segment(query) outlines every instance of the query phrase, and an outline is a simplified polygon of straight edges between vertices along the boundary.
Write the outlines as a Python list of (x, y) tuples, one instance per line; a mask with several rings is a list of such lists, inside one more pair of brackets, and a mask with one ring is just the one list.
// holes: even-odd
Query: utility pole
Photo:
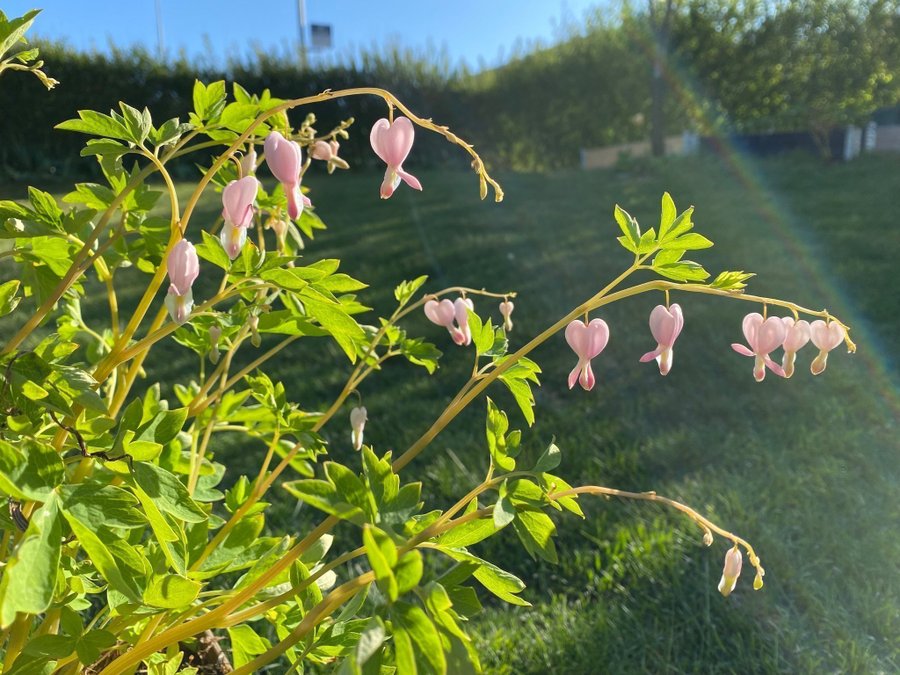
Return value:
[(158, 57), (160, 61), (163, 61), (165, 57), (164, 36), (163, 29), (161, 3), (161, 0), (155, 0), (155, 10), (157, 30), (157, 43)]
[(307, 27), (306, 0), (297, 0), (298, 12), (298, 19), (300, 62), (301, 68), (306, 69), (308, 61), (307, 42), (306, 37)]

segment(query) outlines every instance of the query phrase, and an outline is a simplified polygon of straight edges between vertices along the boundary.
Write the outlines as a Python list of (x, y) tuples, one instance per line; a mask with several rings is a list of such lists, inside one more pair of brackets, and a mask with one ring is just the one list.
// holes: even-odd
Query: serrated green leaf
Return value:
[(682, 261), (674, 263), (661, 265), (654, 265), (652, 269), (662, 276), (677, 281), (702, 281), (706, 279), (711, 275), (698, 263), (691, 261)]
[(718, 288), (724, 290), (740, 290), (746, 287), (745, 281), (756, 275), (752, 273), (746, 273), (742, 271), (722, 271), (710, 285), (714, 288)]
[(653, 228), (643, 233), (639, 242), (637, 249), (637, 253), (642, 255), (653, 251), (658, 246), (656, 238), (655, 231)]
[(713, 246), (713, 242), (698, 233), (688, 233), (681, 236), (671, 239), (664, 244), (664, 248), (668, 249), (683, 250), (695, 250), (708, 248)]
[(634, 218), (618, 205), (616, 204), (614, 212), (615, 219), (623, 233), (632, 244), (636, 247), (641, 239), (641, 234), (639, 226)]
[(661, 201), (661, 216), (659, 228), (659, 239), (662, 241), (675, 220), (677, 211), (671, 196), (668, 192), (664, 192)]
[(680, 250), (669, 249), (660, 251), (653, 259), (653, 266), (672, 264), (681, 260), (686, 251)]
[(78, 110), (79, 119), (70, 119), (56, 125), (55, 129), (68, 130), (102, 137), (128, 141), (132, 141), (132, 135), (124, 125), (108, 115), (89, 110)]
[(404, 307), (418, 290), (428, 279), (427, 275), (422, 275), (411, 281), (402, 281), (394, 290), (394, 296), (397, 301), (400, 308)]
[(204, 230), (201, 233), (203, 241), (194, 247), (199, 257), (210, 262), (226, 271), (230, 269), (232, 262), (225, 251), (219, 239), (214, 237)]
[[(481, 355), (490, 352), (493, 347), (495, 334), (491, 319), (489, 318), (486, 323), (482, 324), (479, 318), (473, 311), (469, 310), (469, 321), (472, 332), (473, 340), (477, 354)], [(473, 316), (477, 321), (473, 326)]]
[(660, 243), (665, 243), (689, 231), (693, 227), (692, 216), (694, 208), (691, 206), (680, 214), (675, 220), (664, 237), (660, 236)]
[(506, 471), (511, 471), (515, 469), (515, 459), (509, 455), (507, 446), (506, 433), (508, 429), (508, 420), (505, 412), (499, 410), (489, 397), (487, 401), (486, 436), (490, 455), (495, 466)]
[(149, 111), (145, 106), (143, 112), (125, 103), (120, 101), (119, 105), (122, 112), (122, 116), (125, 126), (128, 130), (131, 136), (131, 140), (137, 145), (141, 145), (148, 136), (152, 128), (152, 123)]
[(629, 237), (625, 236), (618, 236), (617, 240), (625, 249), (633, 253), (637, 254), (637, 246), (633, 243)]
[(35, 17), (40, 13), (40, 9), (34, 9), (26, 13), (22, 16), (11, 20), (2, 22), (2, 32), (0, 32), (0, 57), (2, 57), (23, 38), (24, 35), (33, 23)]

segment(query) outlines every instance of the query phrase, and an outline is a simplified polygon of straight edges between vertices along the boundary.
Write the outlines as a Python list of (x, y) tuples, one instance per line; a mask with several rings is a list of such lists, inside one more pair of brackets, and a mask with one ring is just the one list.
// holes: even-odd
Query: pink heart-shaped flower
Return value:
[(845, 332), (842, 326), (835, 322), (831, 322), (827, 323), (822, 320), (815, 320), (810, 325), (810, 336), (811, 340), (816, 347), (823, 351), (830, 351), (842, 343), (845, 337)]
[(452, 326), (455, 318), (455, 310), (454, 303), (448, 299), (444, 299), (439, 302), (435, 300), (430, 300), (425, 303), (424, 307), (424, 311), (428, 319), (437, 325), (445, 327)]

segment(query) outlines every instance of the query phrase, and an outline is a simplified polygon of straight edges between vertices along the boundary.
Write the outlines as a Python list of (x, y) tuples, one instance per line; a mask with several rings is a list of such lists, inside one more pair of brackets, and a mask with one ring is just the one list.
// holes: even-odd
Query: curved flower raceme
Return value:
[(273, 131), (268, 134), (264, 143), (264, 148), (266, 155), (266, 162), (271, 172), (283, 186), (288, 202), (288, 213), (291, 219), (297, 219), (301, 214), (304, 207), (311, 205), (311, 201), (300, 192), (300, 172), (302, 165), (302, 154), (300, 146), (296, 142), (287, 140), (278, 131)]
[(726, 553), (722, 576), (718, 585), (718, 589), (721, 594), (726, 597), (734, 590), (738, 578), (741, 572), (742, 564), (742, 555), (740, 550), (735, 546)]
[(791, 317), (783, 317), (782, 320), (786, 328), (786, 335), (782, 345), (784, 352), (782, 362), (784, 377), (789, 378), (794, 374), (796, 353), (810, 340), (810, 326), (808, 322), (804, 320), (796, 320)]
[(677, 303), (668, 308), (663, 305), (658, 305), (652, 310), (649, 321), (652, 336), (658, 343), (656, 349), (645, 354), (640, 358), (640, 362), (648, 362), (654, 359), (658, 362), (660, 375), (666, 376), (671, 368), (673, 357), (673, 345), (683, 328), (684, 321), (681, 307)]
[(499, 310), (504, 319), (504, 329), (507, 333), (511, 331), (513, 327), (513, 323), (511, 317), (511, 315), (514, 309), (514, 302), (507, 300), (503, 300), (499, 306)]
[(238, 180), (230, 182), (223, 190), (222, 194), (223, 208), (222, 214), (224, 222), (220, 235), (220, 240), (225, 251), (232, 260), (238, 256), (246, 240), (247, 230), (252, 223), (253, 217), (253, 205), (257, 195), (258, 187), (258, 180), (252, 176), (247, 176)]
[(787, 333), (787, 329), (782, 319), (775, 317), (764, 318), (756, 312), (746, 315), (743, 321), (743, 332), (749, 347), (734, 342), (731, 346), (737, 352), (745, 356), (755, 357), (755, 363), (753, 373), (757, 383), (764, 380), (766, 367), (781, 377), (785, 376), (784, 370), (769, 357), (769, 353), (779, 347), (784, 343)]
[(367, 419), (367, 411), (365, 407), (356, 407), (351, 410), (350, 417), (351, 427), (352, 431), (351, 436), (353, 446), (355, 450), (361, 450), (363, 443), (363, 435), (364, 429)]
[(821, 320), (816, 320), (809, 325), (810, 338), (813, 344), (819, 349), (819, 353), (811, 363), (811, 371), (813, 375), (818, 375), (825, 371), (827, 363), (827, 357), (829, 352), (840, 344), (845, 338), (845, 332), (842, 326), (838, 323), (832, 321), (827, 323)]
[(609, 329), (605, 321), (598, 318), (593, 320), (588, 324), (579, 320), (573, 320), (567, 327), (565, 333), (567, 342), (578, 357), (578, 363), (570, 373), (568, 380), (569, 389), (573, 388), (576, 382), (580, 383), (583, 389), (590, 391), (596, 382), (591, 366), (591, 359), (600, 354), (608, 343), (609, 335)]
[(417, 178), (402, 169), (402, 165), (409, 153), (413, 144), (415, 131), (412, 123), (407, 117), (398, 117), (392, 123), (384, 118), (378, 120), (374, 125), (370, 133), (370, 143), (376, 155), (386, 163), (387, 167), (380, 190), (381, 199), (387, 199), (392, 195), (402, 180), (415, 190), (422, 190), (421, 184)]
[(187, 239), (182, 239), (171, 250), (167, 259), (167, 267), (170, 284), (166, 298), (165, 303), (172, 320), (180, 325), (186, 321), (193, 307), (193, 300), (191, 288), (199, 273), (199, 260), (194, 246)]
[(467, 345), (471, 344), (472, 338), (471, 330), (468, 324), (468, 310), (474, 311), (474, 305), (472, 300), (468, 298), (457, 298), (454, 302), (455, 317), (458, 328), (458, 333), (453, 335), (454, 342), (458, 345)]

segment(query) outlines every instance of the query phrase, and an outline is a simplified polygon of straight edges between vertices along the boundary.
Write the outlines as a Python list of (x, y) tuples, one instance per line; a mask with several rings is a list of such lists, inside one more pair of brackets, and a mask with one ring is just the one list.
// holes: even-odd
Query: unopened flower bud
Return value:
[(718, 589), (721, 594), (726, 597), (734, 590), (736, 583), (741, 571), (742, 563), (742, 556), (739, 547), (735, 546), (726, 553), (722, 576), (718, 585)]
[(331, 159), (334, 153), (330, 144), (323, 140), (318, 140), (310, 146), (310, 156), (314, 159), (326, 162)]
[(256, 315), (251, 315), (248, 320), (248, 324), (251, 331), (251, 344), (255, 347), (259, 347), (261, 343), (261, 339), (258, 330), (259, 317)]
[(514, 309), (514, 302), (507, 300), (505, 300), (499, 304), (499, 310), (504, 319), (504, 328), (507, 333), (511, 331), (513, 327), (513, 323), (511, 319), (511, 314)]
[(242, 176), (250, 176), (254, 175), (257, 161), (257, 154), (253, 145), (251, 145), (249, 151), (242, 157), (240, 162), (241, 168)]
[(763, 579), (761, 574), (757, 573), (754, 579), (753, 586), (754, 590), (760, 590), (764, 584)]
[(711, 531), (707, 530), (704, 534), (703, 541), (705, 546), (711, 546), (713, 543), (713, 536)]
[(209, 335), (211, 343), (211, 348), (209, 354), (210, 361), (214, 364), (218, 362), (220, 355), (218, 343), (221, 337), (221, 327), (214, 325), (209, 328)]
[(361, 406), (351, 409), (350, 418), (352, 432), (351, 436), (353, 446), (355, 450), (361, 450), (363, 443), (363, 433), (367, 417), (367, 412), (366, 408)]

